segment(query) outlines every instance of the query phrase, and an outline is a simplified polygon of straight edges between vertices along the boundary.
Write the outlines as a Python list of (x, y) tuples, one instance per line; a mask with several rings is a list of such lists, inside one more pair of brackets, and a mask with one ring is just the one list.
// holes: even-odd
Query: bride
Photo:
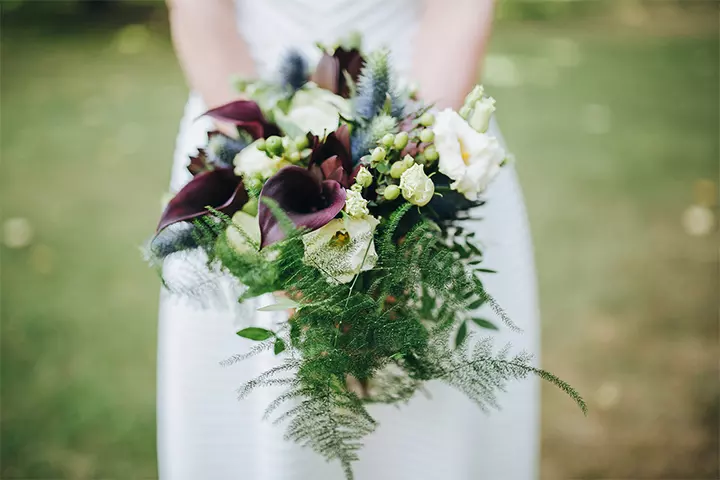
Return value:
[[(331, 44), (356, 30), (362, 33), (365, 50), (386, 46), (391, 50), (394, 64), (399, 73), (418, 82), (422, 98), (441, 107), (459, 107), (476, 81), (490, 31), (493, 0), (234, 0), (169, 0), (174, 44), (192, 92), (185, 110), (176, 147), (171, 186), (176, 192), (191, 178), (186, 169), (188, 157), (206, 142), (206, 131), (223, 127), (198, 116), (210, 108), (238, 98), (228, 83), (231, 76), (264, 76), (273, 74), (276, 63), (288, 47), (302, 50), (313, 60), (315, 42)], [(284, 320), (279, 312), (258, 312), (257, 307), (274, 302), (269, 298), (238, 305), (234, 287), (225, 281), (226, 302), (206, 309), (164, 291), (161, 297), (158, 356), (158, 448), (160, 477), (164, 480), (306, 480), (333, 480), (343, 478), (339, 464), (326, 463), (312, 451), (283, 440), (283, 428), (261, 420), (265, 406), (278, 394), (268, 387), (239, 402), (234, 389), (276, 362), (272, 355), (258, 356), (229, 368), (220, 366), (219, 361), (248, 349), (252, 343), (235, 335), (236, 330), (252, 325), (261, 326)], [(370, 405), (368, 409), (381, 425), (368, 437), (354, 470), (359, 480), (383, 479), (526, 480), (537, 477), (539, 410), (538, 386), (534, 378), (514, 383), (498, 398), (503, 410), (486, 415), (460, 393), (440, 384), (430, 384), (427, 395), (417, 394), (406, 406)], [(538, 313), (531, 243), (521, 192), (514, 171), (506, 167), (485, 195), (487, 203), (481, 210), (482, 220), (471, 222), (485, 246), (487, 267), (499, 271), (486, 277), (485, 286), (525, 333), (514, 334), (503, 327), (496, 335), (499, 346), (511, 341), (514, 349), (538, 353)]]

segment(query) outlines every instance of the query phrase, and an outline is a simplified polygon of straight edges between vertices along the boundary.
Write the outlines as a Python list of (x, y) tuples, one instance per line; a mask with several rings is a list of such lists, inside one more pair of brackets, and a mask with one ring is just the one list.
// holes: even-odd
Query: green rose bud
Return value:
[(264, 151), (266, 150), (266, 144), (265, 139), (259, 138), (255, 143), (257, 150)]
[(290, 153), (288, 157), (289, 161), (293, 163), (297, 163), (300, 161), (301, 157), (301, 156), (300, 152), (296, 151), (295, 151), (291, 153)]
[(400, 150), (402, 150), (407, 145), (409, 138), (408, 133), (406, 132), (400, 132), (395, 136), (394, 143), (393, 145), (395, 149)]
[(433, 125), (435, 119), (433, 115), (431, 113), (427, 112), (420, 117), (419, 121), (420, 125), (427, 127)]
[(266, 151), (270, 154), (274, 156), (280, 156), (283, 151), (283, 143), (281, 138), (277, 136), (270, 136), (265, 143), (266, 147)]
[(380, 142), (385, 147), (389, 148), (393, 146), (395, 140), (395, 136), (392, 134), (388, 133), (383, 136)]
[(297, 137), (296, 137), (294, 141), (297, 149), (301, 151), (308, 147), (309, 146), (309, 142), (308, 141), (307, 136), (302, 135)]
[(377, 163), (382, 162), (385, 158), (386, 154), (386, 150), (382, 147), (376, 147), (372, 152), (371, 156), (371, 160), (373, 163)]
[(424, 151), (424, 156), (427, 161), (432, 162), (436, 161), (439, 159), (439, 155), (435, 147), (431, 145), (427, 147)]
[(400, 192), (400, 188), (396, 185), (390, 185), (386, 187), (383, 195), (385, 199), (390, 201), (394, 200), (399, 197)]
[(369, 187), (372, 183), (373, 179), (372, 175), (368, 169), (364, 167), (361, 167), (358, 172), (355, 180), (358, 185), (365, 188)]
[(467, 96), (464, 102), (465, 105), (473, 106), (477, 102), (481, 101), (484, 95), (484, 87), (481, 85), (476, 85), (473, 89)]
[(412, 167), (415, 163), (415, 159), (411, 156), (408, 153), (402, 160), (404, 163), (406, 168), (408, 168)]
[(434, 133), (431, 129), (427, 128), (429, 129), (423, 129), (420, 134), (420, 138), (421, 142), (428, 143), (432, 142), (434, 139)]
[(405, 171), (409, 168), (408, 163), (404, 161), (398, 161), (392, 164), (390, 172), (391, 177), (396, 178), (400, 178)]

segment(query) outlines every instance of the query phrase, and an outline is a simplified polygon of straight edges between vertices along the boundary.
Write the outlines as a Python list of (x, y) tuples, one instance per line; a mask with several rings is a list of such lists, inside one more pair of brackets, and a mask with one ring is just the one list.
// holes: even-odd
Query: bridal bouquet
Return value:
[[(200, 248), (208, 255), (208, 267), (232, 275), (244, 286), (239, 301), (274, 292), (284, 292), (264, 310), (291, 310), (288, 320), (273, 330), (251, 326), (236, 333), (259, 343), (255, 347), (224, 362), (227, 366), (259, 353), (280, 355), (281, 363), (240, 387), (240, 398), (261, 386), (286, 386), (286, 391), (267, 407), (266, 415), (287, 423), (287, 438), (308, 446), (329, 460), (340, 460), (349, 479), (363, 438), (377, 427), (365, 404), (405, 402), (426, 382), (438, 379), (460, 390), (482, 408), (497, 407), (496, 394), (509, 380), (535, 374), (557, 385), (585, 408), (583, 401), (571, 387), (548, 372), (533, 367), (527, 354), (510, 355), (507, 347), (494, 351), (490, 338), (476, 340), (469, 325), (495, 330), (496, 325), (471, 313), (487, 303), (509, 329), (516, 328), (483, 286), (480, 274), (493, 273), (482, 267), (482, 251), (476, 239), (461, 226), (471, 209), (481, 206), (480, 194), (505, 164), (507, 155), (497, 138), (487, 133), (495, 102), (477, 85), (459, 111), (436, 109), (419, 101), (411, 89), (396, 85), (387, 53), (379, 50), (364, 57), (357, 48), (327, 49), (311, 74), (304, 56), (290, 52), (282, 62), (277, 81), (237, 82), (245, 98), (206, 112), (209, 117), (238, 126), (237, 138), (211, 131), (207, 145), (189, 163), (193, 179), (168, 202), (148, 250), (159, 267), (165, 257)], [(170, 289), (183, 290), (169, 278), (164, 278)]]

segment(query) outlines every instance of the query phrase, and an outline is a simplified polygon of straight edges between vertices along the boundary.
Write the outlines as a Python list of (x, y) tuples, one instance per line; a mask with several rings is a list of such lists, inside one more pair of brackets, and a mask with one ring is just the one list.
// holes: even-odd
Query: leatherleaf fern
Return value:
[(441, 380), (464, 393), (483, 409), (497, 408), (496, 393), (503, 390), (508, 381), (535, 374), (561, 387), (585, 410), (585, 403), (571, 387), (549, 373), (533, 367), (528, 353), (510, 355), (508, 346), (495, 350), (490, 338), (476, 340), (466, 329), (473, 310), (488, 303), (510, 329), (515, 327), (483, 287), (480, 277), (479, 252), (471, 236), (458, 229), (443, 228), (419, 215), (407, 202), (385, 217), (373, 236), (378, 256), (377, 265), (346, 284), (328, 279), (332, 258), (319, 263), (306, 256), (302, 230), (296, 229), (279, 206), (267, 203), (287, 235), (286, 239), (261, 250), (255, 248), (237, 249), (228, 241), (227, 229), (242, 229), (218, 212), (203, 221), (217, 234), (209, 262), (220, 265), (247, 286), (241, 300), (270, 292), (284, 291), (290, 300), (279, 301), (277, 310), (295, 307), (286, 324), (273, 333), (256, 327), (252, 331), (259, 343), (249, 352), (224, 361), (228, 366), (256, 354), (281, 353), (280, 364), (239, 387), (240, 398), (263, 386), (285, 386), (285, 391), (267, 407), (266, 416), (286, 425), (286, 437), (316, 451), (328, 460), (339, 460), (348, 479), (353, 478), (352, 463), (357, 460), (362, 439), (378, 426), (365, 407), (370, 402), (406, 402), (425, 381)]

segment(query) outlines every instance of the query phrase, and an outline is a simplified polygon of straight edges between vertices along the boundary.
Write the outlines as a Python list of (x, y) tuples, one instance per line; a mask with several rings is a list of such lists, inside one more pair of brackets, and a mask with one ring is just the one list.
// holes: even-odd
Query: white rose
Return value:
[(248, 146), (236, 155), (233, 162), (235, 166), (235, 174), (246, 178), (255, 177), (259, 177), (264, 180), (275, 174), (283, 165), (281, 157), (270, 157), (263, 151), (257, 149), (258, 140)]
[(304, 235), (303, 240), (305, 251), (304, 259), (305, 263), (315, 266), (330, 276), (329, 282), (349, 283), (360, 272), (370, 270), (376, 265), (378, 257), (375, 250), (373, 237), (374, 231), (379, 222), (375, 217), (367, 215), (361, 218), (348, 217), (343, 219), (335, 219), (319, 229)]
[[(239, 253), (244, 253), (255, 250), (248, 241), (248, 238), (260, 245), (260, 230), (257, 217), (248, 214), (243, 211), (238, 211), (233, 215), (232, 220), (236, 226), (229, 226), (226, 231), (228, 244)], [(238, 231), (239, 227), (245, 235)]]
[(353, 217), (362, 217), (369, 214), (369, 211), (367, 207), (368, 201), (362, 197), (360, 192), (353, 190), (346, 190), (346, 198), (344, 210), (349, 215)]
[(400, 178), (400, 188), (405, 199), (411, 203), (418, 206), (424, 206), (429, 203), (433, 196), (435, 191), (433, 182), (424, 172), (423, 166), (419, 164), (415, 164), (403, 172)]
[(275, 111), (275, 118), (281, 128), (287, 133), (293, 136), (301, 135), (309, 132), (317, 136), (322, 137), (337, 129), (340, 119), (340, 115), (347, 118), (350, 116), (350, 107), (347, 100), (326, 90), (312, 87), (295, 92), (286, 115), (279, 109)]
[(456, 112), (446, 108), (437, 115), (433, 128), (435, 136), (435, 147), (439, 155), (439, 171), (454, 181), (449, 187), (461, 193), (469, 200), (477, 200), (479, 192), (483, 191), (500, 170), (500, 165), (506, 157), (506, 153), (496, 137), (476, 131)]

